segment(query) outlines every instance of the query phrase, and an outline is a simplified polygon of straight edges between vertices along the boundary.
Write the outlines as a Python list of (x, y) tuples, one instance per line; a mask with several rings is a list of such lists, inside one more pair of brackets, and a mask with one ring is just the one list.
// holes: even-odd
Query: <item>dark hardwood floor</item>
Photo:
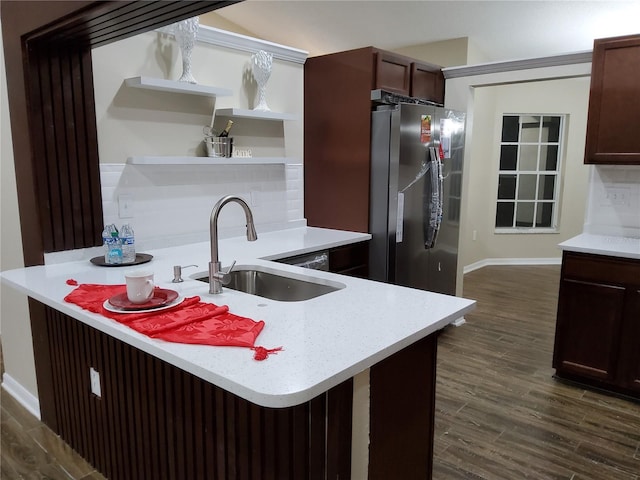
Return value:
[[(555, 381), (551, 365), (560, 266), (498, 266), (482, 268), (466, 275), (464, 296), (478, 300), (477, 310), (466, 317), (467, 323), (461, 328), (450, 327), (440, 336), (436, 412), (434, 480), (475, 479), (500, 480), (536, 479), (591, 480), (640, 480), (640, 404)], [(30, 415), (3, 390), (1, 394), (1, 479), (72, 479), (99, 480), (103, 478), (47, 428)]]
[(552, 378), (554, 371), (551, 367), (560, 270), (560, 266), (493, 266), (483, 268), (465, 275), (464, 296), (478, 301), (477, 309), (466, 317), (467, 322), (463, 327), (446, 329), (439, 341), (434, 480), (465, 479), (491, 479), (636, 480), (640, 479), (640, 404), (562, 383)]

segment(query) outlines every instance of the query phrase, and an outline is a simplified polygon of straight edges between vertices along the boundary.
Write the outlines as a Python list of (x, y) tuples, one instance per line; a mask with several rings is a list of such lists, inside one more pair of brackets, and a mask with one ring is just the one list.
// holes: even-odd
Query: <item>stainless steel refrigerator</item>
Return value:
[(380, 105), (372, 113), (372, 122), (370, 212), (370, 274), (373, 279), (455, 296), (463, 167), (465, 114), (435, 106), (404, 103), (394, 105)]

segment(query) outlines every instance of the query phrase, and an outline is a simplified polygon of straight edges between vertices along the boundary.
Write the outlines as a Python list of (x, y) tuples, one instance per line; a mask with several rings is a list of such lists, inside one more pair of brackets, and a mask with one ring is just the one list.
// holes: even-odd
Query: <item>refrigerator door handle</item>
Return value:
[(429, 249), (433, 248), (436, 244), (437, 235), (441, 225), (443, 212), (443, 184), (444, 178), (442, 172), (442, 163), (439, 157), (438, 150), (434, 147), (430, 147), (429, 151), (431, 167), (430, 169), (431, 191), (428, 224), (425, 225), (426, 229), (425, 248)]

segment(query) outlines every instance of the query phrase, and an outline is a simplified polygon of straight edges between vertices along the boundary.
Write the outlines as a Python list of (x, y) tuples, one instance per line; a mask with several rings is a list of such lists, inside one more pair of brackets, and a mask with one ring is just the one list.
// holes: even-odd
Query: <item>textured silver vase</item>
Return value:
[(199, 17), (196, 16), (173, 24), (173, 32), (177, 43), (181, 52), (183, 72), (178, 81), (198, 84), (192, 74), (191, 67), (191, 57), (193, 49), (196, 43), (197, 34), (199, 27)]
[(266, 85), (271, 74), (273, 55), (262, 50), (252, 55), (252, 72), (258, 86), (258, 103), (254, 110), (261, 111), (270, 111), (266, 101)]

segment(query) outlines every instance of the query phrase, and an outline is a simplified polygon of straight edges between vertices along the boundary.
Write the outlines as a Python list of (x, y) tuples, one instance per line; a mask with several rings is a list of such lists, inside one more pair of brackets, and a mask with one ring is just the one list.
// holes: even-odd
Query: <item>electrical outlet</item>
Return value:
[(89, 371), (90, 375), (91, 392), (98, 397), (101, 398), (101, 393), (100, 376), (99, 372), (92, 367), (91, 366)]
[(130, 194), (120, 194), (118, 197), (118, 212), (119, 218), (123, 219), (128, 218), (133, 218), (133, 196)]
[(472, 240), (475, 241), (477, 240), (477, 230), (473, 230), (472, 233)]
[(260, 192), (256, 190), (251, 190), (250, 192), (251, 206), (255, 207), (259, 207), (261, 202), (260, 199)]

